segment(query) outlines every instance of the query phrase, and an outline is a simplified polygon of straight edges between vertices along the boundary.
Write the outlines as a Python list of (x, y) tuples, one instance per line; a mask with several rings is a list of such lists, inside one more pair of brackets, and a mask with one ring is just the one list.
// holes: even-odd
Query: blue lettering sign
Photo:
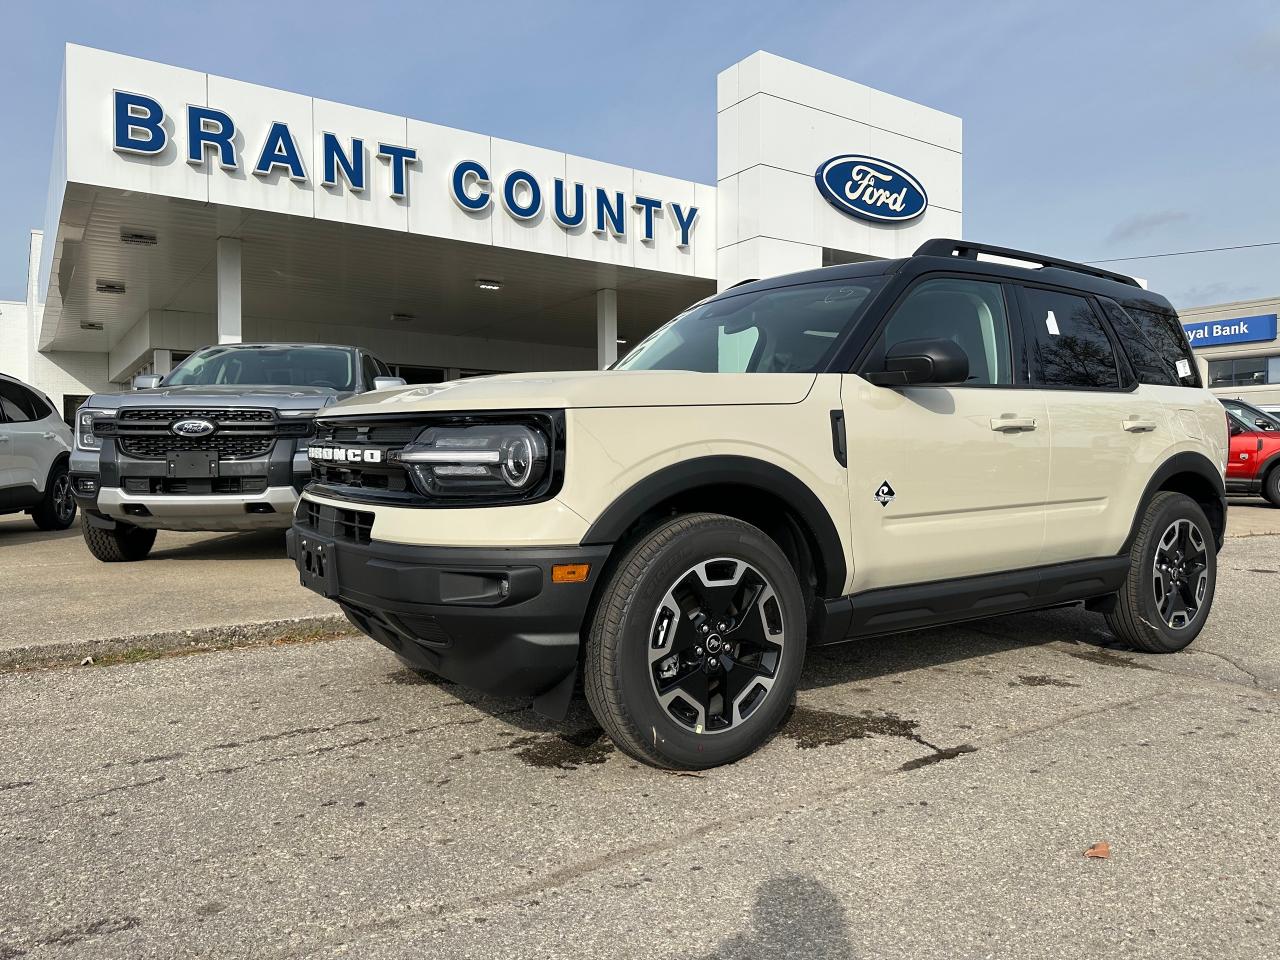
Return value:
[(613, 205), (609, 203), (609, 195), (607, 191), (601, 188), (596, 188), (596, 225), (592, 231), (598, 235), (604, 236), (608, 233), (620, 238), (625, 236), (626, 224), (624, 212), (625, 208), (625, 201), (624, 194), (620, 191), (615, 192)]
[(1193, 348), (1229, 344), (1274, 341), (1277, 336), (1277, 314), (1269, 314), (1224, 320), (1200, 322), (1185, 324), (1184, 328), (1189, 342)]
[(579, 226), (584, 222), (586, 213), (584, 185), (578, 182), (573, 183), (574, 203), (573, 207), (574, 211), (571, 215), (566, 208), (565, 181), (556, 177), (554, 189), (553, 217), (560, 226), (566, 229), (572, 229)]
[(352, 192), (362, 192), (365, 188), (365, 153), (363, 139), (352, 137), (350, 157), (344, 152), (338, 139), (334, 134), (325, 132), (322, 139), (323, 173), (322, 186), (334, 188), (337, 184), (337, 175), (339, 169)]
[(417, 150), (410, 148), (387, 144), (379, 144), (378, 158), (389, 159), (392, 173), (392, 185), (391, 196), (396, 199), (403, 199), (407, 194), (407, 163), (417, 163)]
[(258, 160), (252, 173), (259, 176), (268, 176), (277, 166), (287, 170), (291, 179), (298, 182), (306, 182), (307, 176), (296, 143), (286, 123), (277, 121), (271, 125)]
[(164, 110), (157, 101), (149, 97), (117, 90), (114, 94), (114, 149), (121, 152), (152, 156), (163, 151), (168, 141), (168, 135), (164, 125)]
[(219, 164), (225, 170), (236, 170), (239, 164), (233, 139), (236, 131), (234, 123), (225, 112), (190, 104), (187, 108), (188, 162), (197, 166), (203, 165), (207, 146), (213, 146), (218, 150)]
[(662, 201), (640, 196), (636, 196), (633, 205), (633, 209), (643, 212), (644, 224), (643, 241), (652, 243), (654, 239), (654, 220), (655, 212), (661, 214)]
[[(484, 166), (478, 162), (470, 160), (464, 160), (455, 165), (451, 177), (451, 190), (453, 198), (460, 208), (468, 212), (481, 212), (489, 205), (491, 184), (488, 172)], [(474, 195), (470, 192), (470, 186), (475, 186), (478, 190)]]
[(689, 235), (699, 211), (697, 207), (690, 206), (687, 211), (682, 208), (680, 204), (672, 202), (669, 206), (680, 234), (679, 247), (686, 248), (689, 244)]
[(904, 169), (892, 163), (861, 155), (841, 155), (828, 160), (819, 166), (815, 174), (815, 181), (820, 194), (840, 211), (872, 222), (900, 222), (919, 217), (928, 206), (927, 194), (918, 180)]
[[(530, 220), (536, 218), (541, 211), (542, 201), (541, 189), (531, 173), (521, 170), (515, 170), (508, 174), (503, 185), (502, 197), (504, 206), (512, 216), (522, 220)], [(518, 190), (522, 185), (525, 187), (526, 199), (525, 203), (520, 202)]]

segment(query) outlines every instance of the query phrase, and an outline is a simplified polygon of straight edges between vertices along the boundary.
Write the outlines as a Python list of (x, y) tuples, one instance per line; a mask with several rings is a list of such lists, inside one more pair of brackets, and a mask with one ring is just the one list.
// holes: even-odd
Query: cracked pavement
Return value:
[[(1067, 957), (1250, 958), (1280, 955), (1280, 745), (1280, 537), (1263, 535), (1228, 540), (1214, 612), (1202, 637), (1184, 653), (1162, 657), (1111, 649), (1100, 618), (1072, 608), (977, 622), (811, 653), (795, 711), (771, 744), (738, 764), (700, 774), (670, 775), (633, 764), (600, 735), (580, 699), (563, 726), (540, 720), (521, 703), (488, 699), (405, 670), (389, 653), (362, 637), (275, 648), (243, 649), (110, 667), (0, 675), (0, 860), (0, 958), (358, 957), (1011, 958)], [(1105, 839), (1111, 859), (1084, 859), (1084, 849)]]

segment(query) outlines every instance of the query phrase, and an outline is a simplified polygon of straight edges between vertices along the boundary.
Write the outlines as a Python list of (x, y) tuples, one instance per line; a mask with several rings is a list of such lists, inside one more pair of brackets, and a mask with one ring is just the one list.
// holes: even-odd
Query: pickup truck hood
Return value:
[(86, 405), (98, 409), (118, 409), (126, 407), (213, 407), (254, 406), (278, 409), (319, 409), (353, 394), (340, 392), (331, 388), (298, 386), (191, 386), (163, 386), (151, 389), (93, 396)]
[(714, 374), (679, 371), (572, 371), (548, 373), (510, 374), (386, 390), (349, 399), (332, 409), (333, 414), (352, 415), (445, 411), (597, 408), (792, 404), (804, 400), (816, 379), (816, 374)]

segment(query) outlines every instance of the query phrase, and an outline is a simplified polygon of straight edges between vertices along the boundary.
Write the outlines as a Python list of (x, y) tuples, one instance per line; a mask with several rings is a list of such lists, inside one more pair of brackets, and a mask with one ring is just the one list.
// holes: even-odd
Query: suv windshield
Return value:
[(267, 385), (329, 387), (342, 391), (353, 391), (356, 383), (355, 355), (352, 351), (336, 347), (216, 346), (193, 353), (163, 380), (165, 386), (204, 385), (262, 386)]
[(614, 370), (679, 370), (700, 372), (765, 373), (817, 372), (822, 369), (844, 335), (859, 322), (872, 295), (885, 282), (882, 275), (831, 282), (805, 284), (725, 297), (697, 306), (658, 329), (618, 362)]

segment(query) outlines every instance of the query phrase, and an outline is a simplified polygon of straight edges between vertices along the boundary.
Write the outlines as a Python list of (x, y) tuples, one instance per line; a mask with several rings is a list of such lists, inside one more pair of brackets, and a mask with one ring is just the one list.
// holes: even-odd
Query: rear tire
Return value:
[(584, 689), (594, 715), (617, 746), (635, 759), (662, 768), (702, 769), (732, 762), (761, 747), (786, 716), (798, 687), (807, 640), (804, 598), (795, 571), (777, 544), (759, 529), (734, 518), (712, 514), (690, 514), (669, 521), (642, 538), (625, 555), (604, 586), (592, 620), (585, 654)]
[(31, 517), (38, 528), (47, 531), (66, 530), (74, 523), (77, 507), (72, 491), (67, 465), (64, 463), (54, 468), (48, 480), (44, 497), (40, 503), (31, 510)]
[(1182, 494), (1162, 490), (1151, 500), (1130, 551), (1130, 568), (1113, 611), (1106, 615), (1107, 623), (1116, 637), (1131, 647), (1148, 653), (1170, 653), (1186, 648), (1200, 632), (1209, 614), (1216, 586), (1216, 540), (1204, 512), (1194, 500)]
[(1280, 464), (1271, 468), (1263, 480), (1262, 487), (1262, 494), (1265, 499), (1274, 506), (1280, 507)]
[(153, 529), (145, 529), (118, 521), (114, 529), (105, 529), (95, 526), (88, 522), (83, 523), (82, 528), (85, 543), (92, 555), (102, 562), (131, 562), (145, 559), (151, 550), (158, 532)]

